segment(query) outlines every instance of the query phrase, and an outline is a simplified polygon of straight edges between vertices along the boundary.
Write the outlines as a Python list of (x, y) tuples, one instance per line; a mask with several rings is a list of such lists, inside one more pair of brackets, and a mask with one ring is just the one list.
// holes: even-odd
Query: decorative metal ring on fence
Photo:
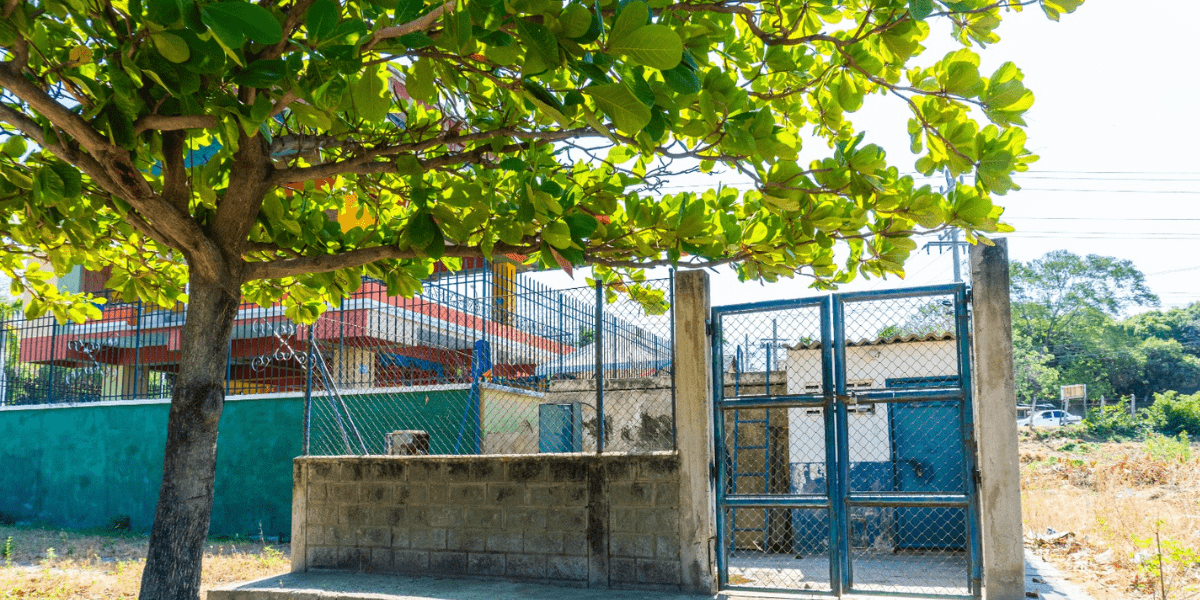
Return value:
[(68, 350), (84, 354), (91, 364), (84, 368), (73, 370), (63, 377), (63, 381), (69, 383), (81, 377), (92, 374), (101, 372), (105, 369), (99, 362), (96, 355), (100, 350), (101, 346), (88, 340), (72, 340), (67, 343)]
[(255, 334), (263, 337), (272, 336), (278, 341), (278, 347), (272, 352), (254, 357), (251, 362), (251, 369), (256, 372), (262, 371), (273, 363), (281, 363), (293, 360), (302, 366), (307, 366), (308, 356), (307, 352), (293, 348), (289, 340), (295, 336), (299, 327), (294, 323), (284, 321), (268, 322), (261, 318), (252, 325)]

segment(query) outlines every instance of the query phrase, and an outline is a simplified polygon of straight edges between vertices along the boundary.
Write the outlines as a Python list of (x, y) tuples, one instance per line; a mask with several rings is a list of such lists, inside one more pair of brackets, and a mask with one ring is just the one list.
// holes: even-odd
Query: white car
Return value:
[(1073, 424), (1082, 422), (1082, 418), (1062, 410), (1043, 410), (1035, 413), (1029, 417), (1017, 421), (1018, 427), (1055, 427)]

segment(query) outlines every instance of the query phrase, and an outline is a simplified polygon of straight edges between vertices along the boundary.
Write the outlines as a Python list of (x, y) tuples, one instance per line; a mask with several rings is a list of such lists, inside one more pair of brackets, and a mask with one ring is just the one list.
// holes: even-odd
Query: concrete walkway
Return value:
[[(380, 575), (336, 571), (314, 570), (306, 573), (289, 574), (210, 590), (206, 600), (565, 600), (700, 600), (709, 596), (678, 593), (569, 588), (539, 584), (492, 580)], [(1039, 594), (1031, 597), (1053, 600), (1091, 600), (1079, 588), (1063, 580), (1060, 571), (1026, 551), (1026, 590)], [(748, 600), (758, 598), (803, 598), (797, 594), (775, 595), (729, 592), (711, 597), (721, 600)]]

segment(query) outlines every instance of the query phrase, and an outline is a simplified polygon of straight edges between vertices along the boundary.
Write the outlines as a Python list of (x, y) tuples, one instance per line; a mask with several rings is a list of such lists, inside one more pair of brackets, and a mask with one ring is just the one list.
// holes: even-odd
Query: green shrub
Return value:
[(1187, 462), (1191, 457), (1190, 438), (1186, 432), (1181, 432), (1177, 437), (1171, 437), (1155, 433), (1148, 436), (1146, 440), (1146, 452), (1151, 459), (1164, 462)]
[(1155, 394), (1155, 402), (1144, 411), (1148, 423), (1154, 430), (1171, 437), (1186, 433), (1192, 436), (1200, 435), (1200, 391), (1189, 396), (1181, 395), (1175, 391), (1169, 391), (1159, 394)]
[(1144, 419), (1131, 415), (1128, 401), (1123, 401), (1116, 404), (1089, 410), (1084, 425), (1089, 435), (1101, 438), (1137, 438), (1144, 434), (1146, 424)]

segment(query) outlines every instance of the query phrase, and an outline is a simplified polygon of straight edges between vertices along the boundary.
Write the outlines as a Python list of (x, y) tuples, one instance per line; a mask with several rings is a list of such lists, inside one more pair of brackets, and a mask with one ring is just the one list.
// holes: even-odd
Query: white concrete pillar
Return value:
[(675, 339), (676, 430), (677, 448), (680, 455), (680, 522), (682, 582), (683, 590), (713, 594), (716, 590), (715, 563), (715, 492), (713, 488), (713, 376), (711, 346), (706, 324), (710, 316), (710, 292), (708, 274), (700, 270), (677, 273), (675, 280)]
[(1019, 464), (1009, 283), (1009, 265), (1006, 239), (998, 239), (992, 247), (977, 245), (970, 248), (970, 257), (973, 291), (974, 416), (981, 481), (978, 492), (980, 497), (983, 586), (983, 597), (987, 600), (1020, 600), (1025, 598), (1025, 586)]

